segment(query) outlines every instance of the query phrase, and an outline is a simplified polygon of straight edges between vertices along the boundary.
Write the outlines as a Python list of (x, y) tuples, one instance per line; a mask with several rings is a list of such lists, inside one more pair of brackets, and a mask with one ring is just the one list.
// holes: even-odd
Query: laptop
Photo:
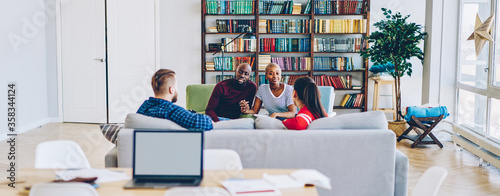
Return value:
[(203, 131), (162, 131), (140, 130), (134, 130), (133, 151), (133, 179), (128, 182), (124, 187), (126, 189), (147, 189), (151, 188), (158, 189), (164, 189), (176, 186), (198, 186), (203, 178)]

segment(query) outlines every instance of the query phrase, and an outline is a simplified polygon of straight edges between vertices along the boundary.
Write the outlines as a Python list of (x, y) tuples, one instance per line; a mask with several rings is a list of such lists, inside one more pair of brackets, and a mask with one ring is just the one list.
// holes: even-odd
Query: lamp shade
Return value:
[(256, 39), (256, 36), (252, 33), (246, 33), (243, 37), (243, 39)]

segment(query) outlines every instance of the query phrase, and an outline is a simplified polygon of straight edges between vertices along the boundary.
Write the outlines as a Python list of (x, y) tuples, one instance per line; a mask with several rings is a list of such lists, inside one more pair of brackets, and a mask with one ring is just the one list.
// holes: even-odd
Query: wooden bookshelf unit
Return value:
[[(201, 75), (202, 83), (214, 83), (220, 78), (222, 61), (220, 53), (213, 55), (215, 51), (209, 51), (209, 44), (221, 43), (221, 38), (227, 38), (226, 42), (240, 34), (243, 25), (252, 26), (252, 32), (255, 36), (255, 51), (251, 51), (252, 45), (248, 40), (238, 41), (238, 45), (233, 45), (231, 50), (224, 52), (225, 58), (232, 57), (232, 69), (236, 68), (237, 62), (243, 62), (238, 57), (246, 57), (245, 62), (252, 62), (252, 80), (259, 85), (265, 82), (263, 69), (271, 56), (271, 61), (280, 65), (285, 82), (294, 75), (305, 75), (313, 78), (319, 85), (334, 86), (336, 94), (336, 103), (333, 109), (351, 109), (367, 111), (368, 73), (368, 60), (361, 57), (357, 51), (368, 47), (364, 39), (369, 35), (370, 13), (370, 0), (302, 0), (294, 1), (280, 0), (276, 1), (264, 0), (201, 0)], [(354, 105), (344, 106), (339, 105), (347, 94), (361, 96), (360, 102)], [(234, 70), (225, 69), (225, 77), (234, 76)]]

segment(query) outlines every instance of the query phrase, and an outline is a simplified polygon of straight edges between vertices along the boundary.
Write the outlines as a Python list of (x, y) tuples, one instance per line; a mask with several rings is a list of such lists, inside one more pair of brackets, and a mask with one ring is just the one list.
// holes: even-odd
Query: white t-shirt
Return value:
[(285, 86), (283, 92), (278, 97), (274, 96), (270, 88), (269, 84), (264, 84), (260, 85), (256, 94), (256, 97), (260, 99), (262, 102), (264, 107), (265, 107), (269, 114), (275, 113), (279, 113), (288, 112), (288, 106), (294, 104), (292, 99), (293, 87), (289, 85), (285, 84)]

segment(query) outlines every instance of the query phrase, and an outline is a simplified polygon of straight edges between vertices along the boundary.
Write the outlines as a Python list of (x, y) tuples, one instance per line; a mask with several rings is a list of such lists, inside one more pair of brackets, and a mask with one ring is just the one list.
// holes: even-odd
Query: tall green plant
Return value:
[(395, 68), (394, 71), (389, 71), (390, 75), (395, 79), (396, 95), (396, 99), (397, 121), (401, 121), (401, 97), (400, 78), (406, 74), (411, 77), (412, 71), (412, 65), (409, 58), (416, 57), (423, 61), (424, 57), (424, 53), (418, 46), (420, 41), (424, 40), (427, 33), (423, 32), (421, 25), (417, 25), (416, 23), (406, 22), (411, 15), (403, 16), (398, 12), (392, 15), (392, 11), (382, 7), (386, 19), (378, 22), (373, 25), (379, 29), (366, 38), (369, 43), (373, 43), (370, 47), (360, 52), (364, 58), (369, 58), (375, 64), (380, 64), (393, 63)]

